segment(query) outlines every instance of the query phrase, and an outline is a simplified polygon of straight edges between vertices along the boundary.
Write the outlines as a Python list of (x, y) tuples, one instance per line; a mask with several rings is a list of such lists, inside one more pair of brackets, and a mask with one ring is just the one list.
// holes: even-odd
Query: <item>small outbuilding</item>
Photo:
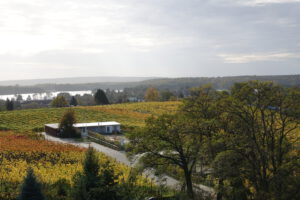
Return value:
[[(88, 131), (96, 132), (101, 134), (105, 134), (120, 133), (121, 131), (121, 124), (117, 122), (113, 121), (109, 121), (111, 122), (103, 122), (83, 123), (77, 123), (73, 125), (76, 128), (80, 131), (82, 136), (86, 136), (88, 135)], [(46, 133), (54, 136), (58, 136), (59, 130), (59, 124), (57, 123), (53, 124), (45, 124), (45, 131)]]

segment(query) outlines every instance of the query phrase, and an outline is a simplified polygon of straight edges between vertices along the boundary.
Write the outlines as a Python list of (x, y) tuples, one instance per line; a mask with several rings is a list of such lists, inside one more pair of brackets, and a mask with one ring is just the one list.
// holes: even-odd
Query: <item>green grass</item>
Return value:
[[(151, 102), (147, 103), (143, 102), (141, 103), (137, 103), (117, 104), (105, 106), (76, 107), (72, 108), (75, 112), (77, 122), (85, 122), (108, 121), (117, 121), (121, 123), (123, 128), (143, 126), (146, 118), (152, 115), (156, 116), (161, 114), (175, 112), (180, 104), (179, 102)], [(42, 108), (44, 109), (21, 110), (0, 112), (0, 130), (12, 130), (18, 132), (38, 132), (43, 130), (44, 124), (51, 123), (58, 123), (62, 117), (64, 112), (69, 108)]]

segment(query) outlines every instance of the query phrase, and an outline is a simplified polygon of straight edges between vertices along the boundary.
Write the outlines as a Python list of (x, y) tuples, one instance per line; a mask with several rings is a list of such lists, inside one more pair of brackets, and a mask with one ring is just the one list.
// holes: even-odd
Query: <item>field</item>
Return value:
[[(165, 113), (170, 113), (175, 112), (180, 104), (180, 102), (151, 102), (147, 103), (143, 102), (139, 103), (117, 104), (104, 106), (78, 107), (71, 108), (75, 111), (76, 117), (78, 122), (112, 121), (117, 121), (121, 123), (123, 128), (140, 126), (144, 126), (144, 120), (148, 117), (152, 115), (156, 116)], [(68, 108), (47, 108), (43, 109), (21, 110), (0, 112), (0, 130), (10, 130), (20, 132), (22, 133), (27, 132), (38, 132), (43, 130), (44, 124), (49, 123), (58, 123), (60, 120), (63, 114)]]

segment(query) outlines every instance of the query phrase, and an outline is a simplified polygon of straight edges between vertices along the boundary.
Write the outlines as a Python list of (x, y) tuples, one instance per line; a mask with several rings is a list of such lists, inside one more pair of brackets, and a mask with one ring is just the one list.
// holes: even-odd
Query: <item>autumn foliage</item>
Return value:
[[(35, 140), (23, 135), (19, 135), (12, 132), (0, 132), (0, 200), (15, 200), (19, 193), (19, 189), (26, 174), (28, 167), (31, 167), (42, 185), (42, 191), (48, 199), (57, 199), (56, 186), (58, 183), (63, 181), (71, 185), (73, 184), (73, 176), (78, 172), (82, 172), (82, 163), (86, 149), (77, 147), (72, 145), (60, 144), (44, 140)], [(115, 173), (119, 175), (118, 178), (119, 182), (126, 181), (130, 171), (130, 168), (111, 159), (101, 153), (97, 153), (100, 163), (105, 163), (109, 161)], [(147, 184), (147, 178), (139, 177), (136, 183), (142, 185)]]

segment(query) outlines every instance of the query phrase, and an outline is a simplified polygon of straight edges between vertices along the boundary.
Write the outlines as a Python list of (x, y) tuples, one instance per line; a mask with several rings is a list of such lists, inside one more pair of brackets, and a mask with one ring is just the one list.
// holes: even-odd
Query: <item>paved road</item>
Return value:
[[(98, 151), (103, 153), (110, 157), (114, 158), (117, 161), (121, 163), (125, 164), (129, 166), (134, 166), (135, 163), (130, 162), (125, 153), (125, 152), (118, 151), (99, 144), (92, 142), (78, 142), (72, 139), (64, 139), (51, 136), (44, 133), (42, 134), (44, 135), (46, 140), (67, 144), (71, 144), (80, 147), (88, 148), (90, 146), (94, 148)], [(154, 175), (154, 170), (147, 170), (143, 172), (144, 174), (145, 175), (152, 179), (156, 182), (159, 183), (163, 182), (166, 185), (173, 188), (179, 188), (181, 183), (177, 180), (171, 177), (165, 175), (159, 178), (158, 177)], [(202, 185), (197, 185), (197, 188), (199, 188), (204, 191), (211, 194), (215, 192), (212, 188)]]

